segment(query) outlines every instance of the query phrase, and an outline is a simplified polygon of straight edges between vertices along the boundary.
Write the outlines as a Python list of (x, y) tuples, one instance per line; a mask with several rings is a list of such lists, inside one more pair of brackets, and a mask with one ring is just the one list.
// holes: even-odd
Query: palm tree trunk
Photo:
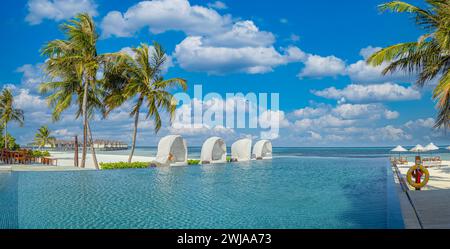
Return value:
[(5, 121), (4, 128), (4, 148), (7, 149), (8, 149), (8, 145), (7, 130), (7, 124)]
[(94, 145), (93, 138), (92, 140), (92, 135), (89, 123), (87, 125), (87, 129), (89, 136), (89, 141), (92, 153), (92, 154), (94, 165), (97, 170), (100, 169), (98, 163), (95, 150)]
[(136, 142), (137, 133), (139, 118), (139, 108), (137, 108), (137, 110), (135, 114), (134, 130), (133, 135), (132, 144), (132, 148), (129, 156), (128, 163), (131, 163), (133, 155), (134, 155), (135, 148)]
[(81, 168), (85, 168), (87, 148), (87, 119), (88, 121), (87, 112), (87, 104), (88, 84), (89, 84), (88, 80), (85, 80), (84, 85), (84, 90), (82, 107), (83, 123), (83, 142), (82, 155)]

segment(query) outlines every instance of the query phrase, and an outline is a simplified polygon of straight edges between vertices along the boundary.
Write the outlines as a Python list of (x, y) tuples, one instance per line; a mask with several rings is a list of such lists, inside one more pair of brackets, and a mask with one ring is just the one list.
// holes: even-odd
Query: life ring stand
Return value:
[[(416, 190), (420, 190), (422, 188), (428, 183), (430, 174), (429, 173), (428, 169), (421, 165), (414, 165), (408, 170), (407, 175), (407, 180), (408, 184), (415, 188)], [(422, 174), (424, 177), (423, 181), (417, 181), (417, 177), (421, 178)], [(414, 177), (415, 179), (412, 178)]]

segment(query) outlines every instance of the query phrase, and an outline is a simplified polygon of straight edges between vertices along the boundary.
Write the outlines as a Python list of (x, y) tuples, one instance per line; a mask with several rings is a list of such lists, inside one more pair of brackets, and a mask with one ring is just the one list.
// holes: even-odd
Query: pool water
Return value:
[(0, 173), (0, 228), (267, 228), (403, 228), (403, 223), (393, 180), (387, 158), (315, 157), (301, 157), (293, 155), (282, 155), (272, 160), (230, 164), (200, 166), (102, 171), (54, 172), (22, 172)]

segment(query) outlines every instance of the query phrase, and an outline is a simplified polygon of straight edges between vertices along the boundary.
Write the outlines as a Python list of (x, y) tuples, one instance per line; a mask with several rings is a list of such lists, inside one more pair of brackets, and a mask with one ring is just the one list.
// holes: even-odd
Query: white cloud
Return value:
[(92, 15), (97, 15), (96, 5), (93, 0), (29, 0), (27, 6), (28, 10), (28, 14), (26, 17), (26, 21), (32, 25), (36, 25), (41, 23), (45, 19), (59, 21), (70, 18), (81, 12), (86, 12)]
[(155, 0), (151, 1), (142, 1), (131, 7), (124, 13), (117, 11), (112, 11), (107, 14), (102, 21), (101, 25), (104, 37), (114, 36), (123, 37), (128, 37), (133, 35), (139, 30), (144, 27), (148, 27), (151, 32), (156, 34), (171, 30), (181, 31), (189, 35), (200, 35), (223, 32), (232, 22), (230, 16), (226, 15), (222, 16), (213, 9), (196, 5), (192, 6), (187, 0)]
[(217, 34), (213, 36), (209, 36), (203, 40), (206, 46), (225, 47), (239, 48), (240, 47), (264, 47), (271, 46), (275, 42), (275, 38), (273, 34), (269, 32), (264, 31), (260, 31), (253, 21), (246, 20), (237, 22), (233, 25), (231, 29), (223, 33)]
[(341, 104), (332, 110), (332, 112), (343, 118), (348, 119), (378, 119), (383, 118), (390, 119), (394, 119), (398, 117), (399, 113), (395, 111), (387, 110), (383, 105), (379, 104)]
[(337, 57), (333, 56), (322, 57), (317, 55), (309, 55), (304, 62), (305, 66), (299, 74), (299, 78), (310, 77), (320, 78), (329, 76), (334, 77), (340, 75), (345, 75), (345, 62)]
[(375, 141), (400, 141), (411, 140), (413, 137), (402, 129), (401, 128), (397, 128), (391, 125), (387, 125), (389, 126), (378, 128), (370, 135), (369, 136), (370, 140)]
[(365, 60), (369, 58), (372, 54), (382, 49), (381, 47), (377, 47), (367, 46), (369, 47), (362, 48), (359, 53)]
[(252, 20), (240, 20), (229, 15), (222, 15), (212, 8), (196, 5), (192, 5), (186, 0), (156, 0), (152, 1), (142, 1), (131, 7), (123, 14), (117, 11), (109, 12), (101, 24), (104, 37), (115, 36), (133, 36), (140, 28), (148, 27), (152, 33), (160, 33), (168, 31), (180, 31), (188, 36), (178, 44), (173, 55), (180, 67), (187, 71), (204, 72), (211, 74), (222, 74), (236, 72), (254, 74), (271, 72), (275, 67), (295, 62), (299, 62), (305, 58), (305, 53), (298, 48), (292, 46), (281, 49), (281, 52), (274, 48), (275, 36), (270, 32), (260, 30)]
[(374, 67), (366, 63), (366, 59), (375, 52), (382, 48), (369, 46), (361, 49), (359, 53), (363, 58), (363, 60), (359, 60), (351, 64), (346, 64), (346, 62), (341, 59), (334, 56), (327, 56), (325, 57), (317, 55), (308, 55), (308, 56), (305, 62), (305, 66), (300, 72), (298, 76), (300, 79), (307, 77), (315, 78), (332, 77), (343, 75), (350, 77), (352, 83), (363, 84), (374, 84), (394, 81), (404, 83), (409, 83), (414, 81), (415, 76), (407, 73), (403, 71), (399, 71), (383, 75), (382, 72), (390, 63), (384, 63), (379, 66)]
[(272, 71), (274, 67), (286, 64), (290, 62), (299, 60), (299, 49), (292, 47), (286, 50), (285, 54), (281, 54), (272, 47), (242, 47), (238, 48), (220, 47), (208, 46), (204, 44), (202, 37), (188, 37), (176, 46), (174, 55), (182, 68), (189, 71), (203, 72), (207, 72), (211, 74), (222, 74), (232, 72), (243, 72), (253, 74), (264, 73)]
[(298, 42), (300, 40), (300, 36), (295, 34), (291, 34), (289, 40), (293, 42)]
[(354, 125), (356, 121), (354, 120), (348, 120), (340, 118), (330, 114), (326, 114), (328, 115), (321, 116), (317, 118), (308, 118), (302, 119), (295, 121), (295, 125), (297, 128), (304, 129), (313, 129), (331, 127), (342, 127)]
[(425, 118), (427, 119), (423, 119), (411, 120), (405, 123), (404, 126), (410, 129), (418, 129), (429, 128), (429, 129), (434, 127), (435, 121), (433, 118)]
[(22, 87), (28, 88), (34, 90), (36, 90), (39, 85), (40, 84), (48, 81), (48, 77), (47, 79), (44, 74), (42, 69), (43, 65), (42, 63), (35, 64), (37, 65), (26, 64), (16, 69), (16, 72), (22, 73), (22, 76), (21, 81)]
[(316, 90), (312, 91), (315, 95), (326, 98), (331, 99), (340, 100), (340, 102), (350, 101), (351, 102), (358, 102), (381, 101), (393, 101), (412, 100), (416, 100), (421, 98), (421, 93), (412, 87), (403, 87), (403, 86), (391, 83), (383, 83), (385, 84), (367, 85), (360, 85), (352, 84), (347, 86), (343, 89), (337, 89), (333, 87), (318, 91)]
[(46, 101), (42, 99), (38, 96), (30, 94), (30, 93), (29, 89), (18, 89), (18, 93), (14, 96), (14, 100), (16, 107), (22, 109), (26, 112), (31, 111), (42, 110), (46, 110), (48, 107)]
[(259, 122), (260, 126), (264, 128), (275, 127), (285, 128), (290, 126), (290, 122), (286, 119), (285, 114), (283, 111), (266, 110), (259, 115)]
[(208, 3), (207, 5), (208, 7), (220, 10), (227, 9), (228, 7), (224, 2), (220, 1), (216, 1), (212, 3)]
[(388, 82), (397, 81), (395, 82), (409, 83), (414, 81), (414, 77), (405, 72), (401, 71), (390, 73), (383, 75), (383, 70), (390, 64), (386, 62), (378, 66), (372, 66), (366, 63), (366, 60), (374, 53), (382, 49), (381, 47), (367, 46), (369, 47), (362, 48), (359, 53), (364, 59), (356, 62), (347, 66), (346, 70), (346, 74), (350, 77), (353, 83), (364, 84), (372, 84)]
[(383, 75), (382, 72), (384, 68), (388, 66), (388, 63), (383, 63), (382, 65), (375, 67), (367, 64), (365, 60), (360, 60), (355, 63), (349, 65), (346, 70), (349, 77), (351, 78), (352, 82), (368, 84), (387, 82), (387, 81), (410, 82), (414, 80), (411, 76), (404, 72), (400, 71)]

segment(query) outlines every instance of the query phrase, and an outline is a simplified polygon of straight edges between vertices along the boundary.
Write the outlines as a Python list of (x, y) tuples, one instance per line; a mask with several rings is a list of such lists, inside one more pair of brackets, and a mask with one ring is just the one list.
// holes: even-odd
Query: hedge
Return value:
[(118, 162), (116, 163), (100, 163), (100, 168), (103, 170), (125, 169), (147, 168), (151, 167), (149, 162), (134, 162), (130, 163), (126, 162)]

